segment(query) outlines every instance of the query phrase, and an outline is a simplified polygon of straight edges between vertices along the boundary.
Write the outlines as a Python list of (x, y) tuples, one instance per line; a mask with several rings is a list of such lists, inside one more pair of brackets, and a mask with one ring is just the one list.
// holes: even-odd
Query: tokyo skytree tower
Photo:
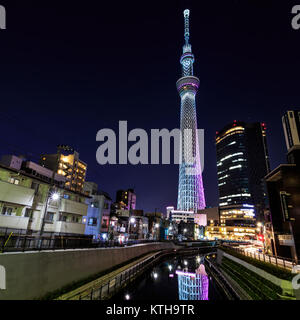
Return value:
[(182, 77), (177, 82), (177, 89), (181, 98), (181, 118), (180, 122), (181, 128), (181, 160), (179, 168), (179, 176), (178, 197), (177, 210), (186, 211), (192, 211), (197, 212), (197, 210), (205, 208), (205, 200), (202, 177), (197, 129), (197, 121), (195, 97), (199, 87), (200, 81), (197, 77), (193, 76), (193, 69), (194, 57), (191, 46), (189, 43), (190, 32), (189, 31), (189, 17), (190, 13), (189, 9), (184, 11), (185, 29), (185, 43), (183, 47), (183, 54), (181, 57), (180, 62), (182, 66)]

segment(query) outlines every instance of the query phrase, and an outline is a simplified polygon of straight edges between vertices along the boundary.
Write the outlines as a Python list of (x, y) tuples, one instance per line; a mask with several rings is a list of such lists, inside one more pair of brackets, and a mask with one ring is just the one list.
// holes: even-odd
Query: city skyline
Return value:
[[(1, 95), (0, 189), (0, 300), (22, 300), (96, 302), (98, 315), (104, 300), (104, 315), (117, 316), (176, 315), (191, 316), (204, 315), (206, 304), (210, 315), (214, 305), (228, 301), (295, 301), (300, 299), (300, 118), (299, 69), (300, 5), (272, 1), (232, 0), (213, 2), (178, 0), (171, 2), (87, 2), (72, 1), (72, 5), (52, 0), (21, 2), (0, 0)], [(268, 314), (277, 308), (265, 307)]]
[[(98, 166), (95, 155), (98, 145), (94, 138), (100, 128), (117, 128), (119, 120), (128, 120), (129, 128), (178, 128), (179, 101), (173, 81), (179, 77), (178, 58), (180, 53), (182, 28), (182, 12), (185, 6), (178, 3), (174, 7), (149, 5), (145, 11), (141, 5), (124, 7), (124, 11), (114, 12), (112, 7), (98, 9), (94, 4), (82, 10), (76, 7), (70, 9), (61, 4), (59, 12), (55, 11), (54, 5), (32, 6), (26, 4), (6, 5), (9, 16), (7, 31), (0, 34), (3, 49), (1, 94), (3, 98), (1, 116), (3, 121), (2, 132), (7, 138), (2, 144), (2, 153), (31, 153), (34, 160), (43, 153), (54, 153), (59, 143), (71, 144), (79, 152), (83, 161), (88, 163), (87, 180), (96, 180), (100, 188), (114, 197), (115, 191), (121, 188), (135, 188), (138, 198), (137, 207), (149, 211), (154, 211), (155, 207), (164, 212), (166, 206), (177, 204), (177, 182), (178, 166)], [(190, 6), (192, 13), (192, 33), (193, 49), (198, 58), (195, 71), (201, 80), (201, 91), (197, 101), (201, 109), (198, 119), (198, 126), (205, 129), (205, 155), (204, 184), (208, 206), (218, 205), (216, 157), (214, 141), (216, 132), (226, 124), (234, 120), (266, 122), (272, 169), (284, 162), (285, 146), (281, 117), (286, 110), (296, 109), (299, 98), (297, 91), (297, 71), (299, 67), (297, 56), (297, 32), (292, 29), (290, 23), (290, 9), (289, 5), (241, 4), (230, 2), (216, 13), (211, 5), (195, 4)], [(264, 17), (271, 14), (279, 23), (270, 27)], [(107, 81), (113, 83), (118, 82), (118, 95), (113, 95), (115, 89), (107, 87)], [(251, 21), (251, 16), (255, 11), (257, 16), (255, 26)], [(133, 41), (128, 41), (130, 34), (134, 34)], [(246, 16), (241, 17), (239, 12), (247, 12)], [(51, 19), (58, 15), (54, 24)], [(282, 49), (282, 40), (287, 48)], [(22, 22), (26, 28), (20, 29)], [(143, 81), (136, 80), (143, 76)], [(136, 89), (132, 91), (133, 83)], [(38, 11), (41, 18), (37, 18)]]

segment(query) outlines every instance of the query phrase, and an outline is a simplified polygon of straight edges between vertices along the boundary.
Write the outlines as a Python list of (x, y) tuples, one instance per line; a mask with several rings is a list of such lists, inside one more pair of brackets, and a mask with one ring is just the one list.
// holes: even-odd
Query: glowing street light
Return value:
[(260, 222), (258, 222), (257, 225), (257, 227), (262, 227), (262, 223)]
[(157, 279), (158, 277), (158, 273), (154, 272), (153, 275), (154, 279)]
[(135, 218), (131, 217), (133, 218), (130, 218), (130, 223), (133, 223), (131, 224), (135, 223), (136, 219), (135, 221)]
[(172, 270), (172, 265), (168, 265), (169, 272), (170, 271)]
[(54, 192), (53, 194), (52, 192), (51, 199), (51, 200), (56, 201), (60, 198), (60, 194), (56, 192)]
[(184, 265), (188, 265), (188, 263), (185, 259), (184, 261)]
[(125, 297), (126, 300), (130, 300), (130, 295), (128, 294), (126, 294)]
[(159, 224), (157, 224), (159, 223), (155, 224), (155, 228), (159, 228)]

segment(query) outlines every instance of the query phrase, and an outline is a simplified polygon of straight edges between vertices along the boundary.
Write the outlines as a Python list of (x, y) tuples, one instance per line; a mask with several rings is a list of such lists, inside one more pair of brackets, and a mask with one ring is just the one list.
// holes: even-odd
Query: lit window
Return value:
[(9, 182), (13, 184), (19, 185), (20, 181), (21, 180), (12, 177), (12, 179), (11, 177)]

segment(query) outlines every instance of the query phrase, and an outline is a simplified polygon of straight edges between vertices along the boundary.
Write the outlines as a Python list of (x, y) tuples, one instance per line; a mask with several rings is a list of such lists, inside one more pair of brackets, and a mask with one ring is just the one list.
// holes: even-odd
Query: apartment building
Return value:
[[(58, 174), (53, 175), (52, 171), (33, 162), (25, 160), (15, 156), (3, 156), (0, 162), (0, 232), (11, 232), (36, 235), (41, 233), (41, 228), (44, 235), (48, 234), (73, 235), (83, 235), (85, 231), (85, 225), (82, 221), (82, 217), (86, 215), (88, 206), (85, 202), (86, 197), (83, 193), (74, 192), (65, 188), (65, 178)], [(52, 178), (54, 175), (54, 180), (52, 185)]]

